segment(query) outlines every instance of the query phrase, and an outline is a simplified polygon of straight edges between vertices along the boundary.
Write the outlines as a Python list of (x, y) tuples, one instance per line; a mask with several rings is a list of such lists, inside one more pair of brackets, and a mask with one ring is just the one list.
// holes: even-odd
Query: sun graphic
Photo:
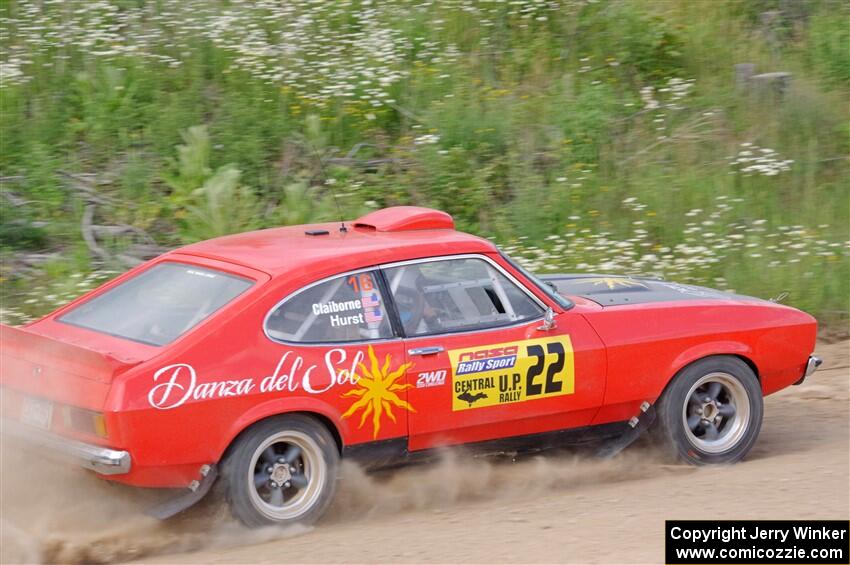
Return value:
[(371, 345), (368, 350), (371, 368), (367, 368), (363, 363), (359, 363), (360, 378), (354, 388), (342, 394), (342, 397), (359, 397), (341, 417), (346, 419), (354, 414), (359, 410), (363, 410), (358, 428), (362, 428), (367, 418), (372, 414), (373, 439), (376, 439), (380, 429), (381, 418), (384, 412), (391, 421), (396, 422), (396, 418), (392, 410), (393, 405), (413, 412), (417, 411), (406, 401), (399, 397), (397, 393), (413, 386), (396, 382), (413, 364), (407, 363), (390, 372), (391, 355), (387, 355), (384, 363), (381, 367)]
[(638, 281), (626, 278), (618, 277), (600, 277), (596, 278), (590, 278), (582, 279), (582, 282), (588, 282), (596, 285), (600, 285), (604, 284), (607, 285), (608, 289), (614, 289), (618, 287), (638, 287), (647, 288), (646, 285)]

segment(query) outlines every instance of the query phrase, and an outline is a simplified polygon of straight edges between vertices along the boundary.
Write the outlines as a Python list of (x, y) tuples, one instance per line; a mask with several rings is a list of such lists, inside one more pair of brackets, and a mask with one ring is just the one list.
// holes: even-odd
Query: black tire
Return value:
[(315, 418), (301, 414), (288, 414), (261, 421), (246, 431), (237, 439), (222, 465), (223, 492), (234, 516), (248, 527), (259, 527), (271, 525), (310, 524), (319, 519), (327, 509), (335, 494), (340, 457), (336, 443), (327, 428)]
[(668, 386), (657, 405), (657, 422), (656, 435), (670, 452), (689, 463), (697, 465), (734, 463), (742, 459), (752, 448), (759, 434), (763, 416), (763, 397), (759, 381), (750, 367), (737, 357), (717, 356), (699, 360), (681, 370)]

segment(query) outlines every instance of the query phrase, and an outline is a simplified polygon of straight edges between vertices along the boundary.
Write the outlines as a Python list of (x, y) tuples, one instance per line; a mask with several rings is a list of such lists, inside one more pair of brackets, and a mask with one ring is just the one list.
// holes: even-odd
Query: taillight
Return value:
[(65, 427), (71, 429), (88, 434), (105, 438), (108, 437), (104, 415), (99, 412), (71, 406), (64, 406), (64, 413)]

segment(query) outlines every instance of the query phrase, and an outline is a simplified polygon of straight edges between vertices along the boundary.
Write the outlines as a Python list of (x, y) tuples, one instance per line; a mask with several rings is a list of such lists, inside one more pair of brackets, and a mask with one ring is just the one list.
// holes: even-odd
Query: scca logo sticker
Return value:
[(569, 335), (492, 345), (482, 348), (451, 350), (448, 353), (453, 371), (452, 406), (453, 411), (507, 404), (574, 393), (574, 353)]

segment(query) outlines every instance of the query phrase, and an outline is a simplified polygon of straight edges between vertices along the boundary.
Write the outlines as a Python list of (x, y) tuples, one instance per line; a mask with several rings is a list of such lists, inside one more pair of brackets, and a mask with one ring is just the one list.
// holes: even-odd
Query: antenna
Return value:
[(337, 196), (334, 189), (334, 184), (329, 184), (330, 188), (337, 210), (340, 220), (341, 225), (339, 229), (340, 232), (344, 233), (348, 231), (348, 228), (346, 227)]
[[(325, 185), (329, 187), (337, 209), (341, 225), (339, 231), (345, 234), (348, 230), (345, 224), (344, 219), (334, 187), (333, 183)], [(310, 144), (314, 151), (318, 160), (322, 174), (322, 177), (325, 177), (325, 172), (324, 161), (321, 154), (319, 153), (318, 148)]]

